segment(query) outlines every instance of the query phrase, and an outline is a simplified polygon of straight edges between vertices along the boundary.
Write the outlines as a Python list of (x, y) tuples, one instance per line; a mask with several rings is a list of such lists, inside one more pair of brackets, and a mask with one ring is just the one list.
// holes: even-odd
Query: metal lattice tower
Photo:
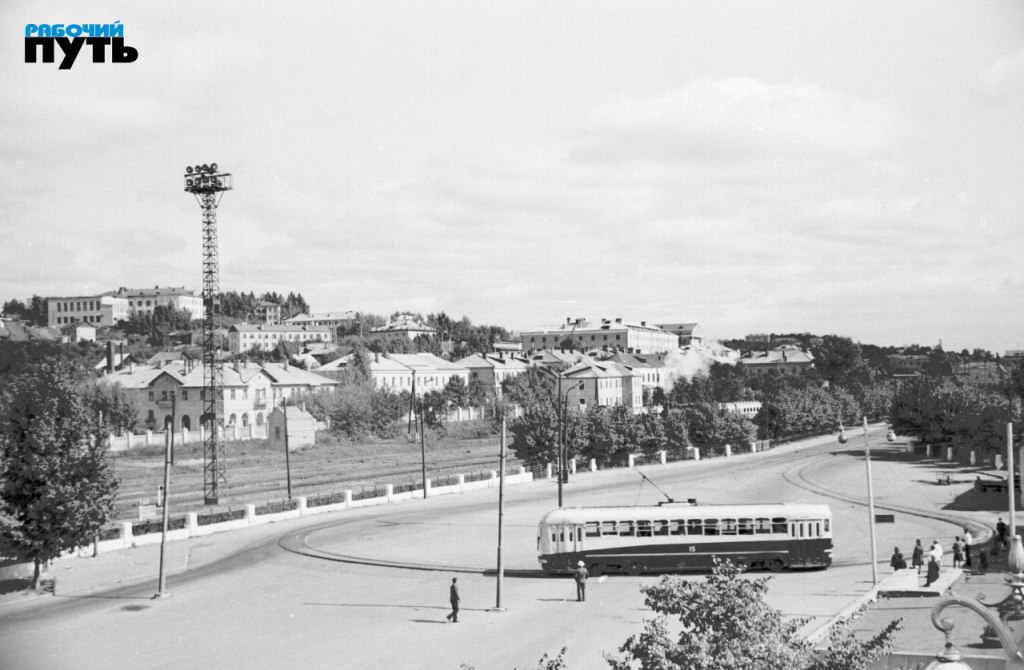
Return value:
[(216, 360), (215, 319), (219, 312), (219, 282), (218, 241), (216, 227), (216, 210), (224, 191), (232, 189), (231, 174), (218, 172), (218, 165), (213, 163), (187, 167), (185, 177), (185, 191), (194, 194), (203, 211), (203, 296), (204, 313), (203, 326), (203, 348), (204, 382), (202, 396), (204, 411), (199, 421), (205, 429), (204, 442), (204, 504), (213, 505), (219, 502), (221, 485), (226, 486), (224, 440), (220, 430), (223, 411), (223, 392), (222, 371)]

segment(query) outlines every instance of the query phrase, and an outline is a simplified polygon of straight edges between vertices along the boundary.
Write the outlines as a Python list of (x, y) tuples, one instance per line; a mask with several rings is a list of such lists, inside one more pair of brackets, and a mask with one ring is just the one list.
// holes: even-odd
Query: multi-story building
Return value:
[(91, 324), (78, 321), (62, 326), (60, 329), (62, 343), (96, 342), (96, 328)]
[[(617, 364), (611, 362), (599, 363), (592, 361), (583, 361), (562, 373), (561, 392), (568, 408), (585, 411), (590, 407), (612, 407), (626, 404), (626, 376), (632, 381), (633, 375)], [(630, 406), (633, 400), (631, 392), (629, 398)], [(642, 404), (638, 400), (637, 407)]]
[(681, 347), (694, 344), (701, 345), (704, 341), (704, 335), (701, 326), (697, 323), (669, 323), (656, 325), (663, 330), (676, 334), (678, 338), (678, 346)]
[(745, 371), (754, 374), (765, 374), (771, 372), (786, 375), (794, 375), (813, 367), (813, 356), (797, 347), (792, 345), (784, 345), (775, 349), (763, 352), (753, 352), (746, 356), (740, 358), (738, 362)]
[(417, 337), (422, 336), (433, 337), (437, 335), (437, 331), (410, 314), (403, 314), (394, 319), (383, 326), (374, 328), (370, 331), (371, 336), (385, 340), (398, 339), (413, 340)]
[(511, 355), (483, 354), (473, 354), (455, 362), (456, 365), (466, 368), (469, 372), (469, 383), (479, 382), (489, 399), (502, 398), (502, 384), (505, 380), (521, 374), (530, 368), (530, 364), (520, 358)]
[(319, 326), (298, 326), (275, 324), (259, 325), (244, 323), (231, 326), (228, 331), (228, 342), (231, 353), (236, 354), (248, 351), (255, 347), (261, 350), (270, 350), (275, 348), (279, 342), (290, 342), (301, 344), (312, 342), (330, 342), (332, 336), (330, 328)]
[(258, 301), (253, 308), (253, 320), (259, 323), (266, 324), (277, 324), (281, 323), (281, 305), (268, 301)]
[[(404, 354), (374, 353), (369, 355), (368, 363), (372, 379), (376, 388), (388, 390), (397, 393), (415, 391), (418, 396), (431, 391), (442, 391), (453, 377), (459, 377), (468, 387), (470, 370), (456, 363), (452, 363), (430, 353)], [(324, 365), (316, 369), (317, 374), (338, 378), (352, 365), (353, 355), (348, 355)]]
[(193, 320), (203, 319), (205, 313), (202, 298), (196, 292), (180, 287), (165, 287), (155, 286), (154, 288), (136, 289), (130, 289), (122, 287), (111, 295), (128, 300), (129, 311), (139, 313), (152, 313), (156, 306), (161, 305), (190, 312)]
[(678, 348), (679, 336), (643, 321), (637, 323), (625, 322), (620, 318), (612, 319), (603, 319), (598, 323), (590, 322), (583, 318), (567, 319), (565, 323), (554, 327), (545, 327), (522, 332), (521, 337), (524, 351), (532, 352), (543, 349), (572, 348), (587, 350), (592, 349), (619, 350), (634, 353), (654, 353), (667, 352)]
[[(131, 365), (105, 375), (98, 380), (103, 384), (118, 384), (126, 390), (145, 427), (152, 430), (161, 430), (171, 422), (173, 412), (176, 418), (175, 429), (197, 430), (205, 407), (205, 389), (202, 365), (198, 361), (178, 360), (152, 365)], [(338, 381), (286, 364), (267, 363), (262, 365), (236, 362), (222, 366), (223, 409), (220, 419), (224, 425), (263, 426), (270, 411), (284, 399), (304, 392), (328, 389), (337, 386)]]
[(87, 323), (97, 326), (114, 326), (120, 321), (128, 319), (130, 314), (130, 305), (127, 299), (111, 294), (101, 294), (86, 296), (49, 297), (46, 300), (47, 310), (47, 325), (51, 327), (61, 327), (78, 321)]
[(928, 364), (929, 356), (925, 354), (893, 354), (888, 356), (889, 366), (893, 372), (923, 372)]
[(355, 312), (349, 311), (348, 312), (300, 314), (283, 320), (284, 325), (307, 326), (321, 326), (330, 328), (332, 333), (332, 341), (337, 341), (338, 331), (352, 328), (359, 321)]

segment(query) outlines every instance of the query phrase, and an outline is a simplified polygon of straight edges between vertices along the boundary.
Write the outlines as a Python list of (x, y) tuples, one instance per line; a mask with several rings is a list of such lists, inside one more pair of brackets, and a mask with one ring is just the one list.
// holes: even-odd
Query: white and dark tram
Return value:
[(567, 573), (575, 569), (578, 561), (583, 561), (591, 573), (624, 572), (630, 574), (712, 569), (714, 557), (726, 558), (749, 569), (827, 568), (832, 560), (832, 521), (830, 507), (822, 504), (766, 504), (720, 505), (664, 503), (656, 506), (631, 506), (560, 508), (545, 514), (538, 527), (538, 549), (540, 566), (547, 573)]

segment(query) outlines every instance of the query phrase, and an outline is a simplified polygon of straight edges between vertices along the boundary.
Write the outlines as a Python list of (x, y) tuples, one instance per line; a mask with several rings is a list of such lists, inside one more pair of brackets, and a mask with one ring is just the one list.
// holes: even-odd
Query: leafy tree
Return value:
[(135, 432), (139, 419), (138, 411), (129, 394), (120, 384), (104, 384), (90, 383), (85, 388), (85, 396), (93, 410), (97, 413), (108, 433), (112, 432), (118, 435)]
[(465, 408), (470, 406), (470, 398), (469, 389), (464, 380), (458, 376), (452, 376), (446, 385), (443, 394), (446, 401), (452, 406)]
[(666, 448), (674, 450), (681, 450), (690, 446), (690, 442), (688, 428), (684, 411), (679, 409), (670, 409), (665, 412), (663, 419), (663, 423), (666, 439)]
[[(819, 654), (796, 633), (806, 623), (805, 619), (785, 619), (780, 611), (765, 602), (770, 578), (748, 579), (742, 577), (743, 570), (725, 559), (716, 558), (714, 569), (704, 582), (689, 581), (677, 576), (665, 576), (658, 584), (641, 586), (646, 605), (657, 614), (656, 618), (646, 620), (643, 632), (627, 639), (616, 654), (604, 654), (609, 666), (615, 670), (780, 670), (805, 667), (809, 670), (865, 670), (890, 652), (894, 636), (902, 627), (902, 619), (894, 620), (880, 632), (864, 641), (854, 635), (853, 624), (863, 610), (836, 624), (830, 631), (828, 648)], [(677, 619), (677, 635), (670, 633), (669, 617)]]
[(750, 421), (741, 415), (718, 408), (716, 403), (700, 403), (686, 406), (683, 411), (690, 438), (698, 445), (718, 446), (729, 444), (735, 447), (744, 447), (749, 443), (755, 432), (755, 427)]
[[(715, 558), (715, 568), (704, 582), (688, 581), (676, 576), (664, 576), (658, 584), (641, 586), (646, 605), (659, 616), (646, 620), (643, 632), (632, 636), (620, 647), (618, 656), (606, 654), (606, 659), (613, 670), (672, 670), (779, 670), (804, 667), (808, 664), (812, 651), (810, 644), (795, 635), (805, 621), (801, 619), (784, 619), (781, 612), (769, 606), (765, 601), (770, 578), (748, 579), (741, 578), (742, 569), (725, 560)], [(675, 638), (669, 631), (669, 616), (677, 618), (680, 631)]]
[(19, 558), (34, 561), (33, 586), (37, 585), (42, 564), (92, 541), (112, 512), (117, 483), (106, 459), (106, 429), (80, 389), (75, 370), (68, 363), (45, 364), (12, 378), (0, 395), (0, 535)]

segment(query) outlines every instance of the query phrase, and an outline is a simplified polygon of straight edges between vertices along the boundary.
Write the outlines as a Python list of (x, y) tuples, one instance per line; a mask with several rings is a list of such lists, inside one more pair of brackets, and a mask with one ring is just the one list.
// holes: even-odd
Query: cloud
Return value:
[(810, 85), (775, 85), (748, 79), (700, 79), (682, 89), (639, 100), (627, 100), (605, 105), (594, 111), (572, 156), (581, 162), (615, 162), (628, 160), (677, 164), (724, 164), (734, 169), (735, 163), (752, 160), (767, 161), (830, 156), (835, 159), (858, 158), (880, 154), (892, 144), (897, 130), (894, 115), (880, 105)]
[(992, 67), (982, 74), (979, 83), (979, 91), (990, 100), (1018, 107), (1024, 106), (1024, 48), (1001, 56)]

